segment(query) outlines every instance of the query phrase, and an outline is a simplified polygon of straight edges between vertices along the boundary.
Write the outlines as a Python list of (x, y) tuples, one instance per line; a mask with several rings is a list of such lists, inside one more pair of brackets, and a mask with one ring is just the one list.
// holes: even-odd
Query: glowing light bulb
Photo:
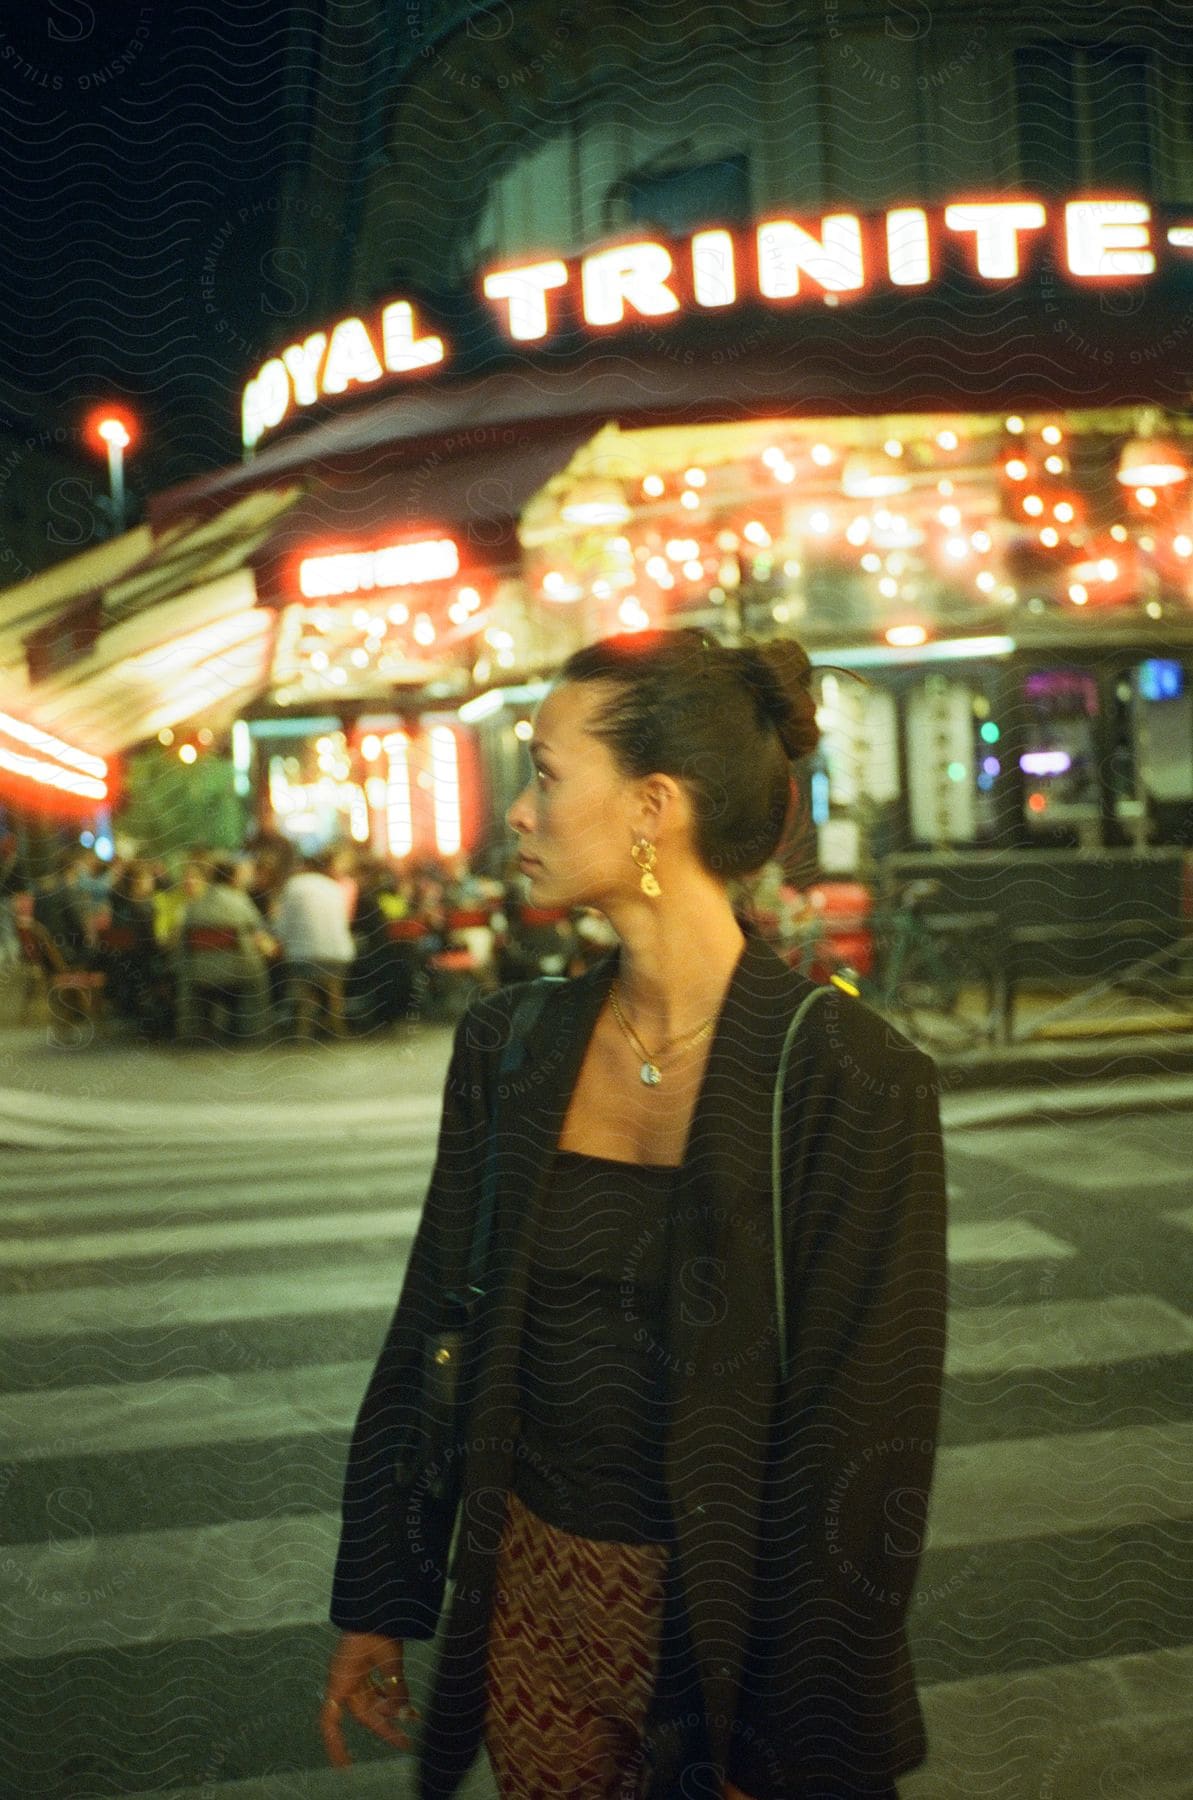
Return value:
[(752, 520), (743, 527), (742, 535), (747, 541), (762, 547), (769, 546), (772, 540), (770, 534), (761, 522)]
[(959, 527), (961, 520), (961, 513), (959, 508), (954, 505), (947, 505), (939, 509), (938, 516), (940, 523), (951, 529)]
[(703, 487), (708, 479), (706, 473), (701, 467), (692, 467), (684, 472), (684, 482), (689, 486), (695, 488)]
[(1023, 418), (1018, 415), (1011, 415), (1005, 419), (1005, 428), (1009, 433), (1016, 434), (1024, 433), (1025, 425)]
[(1059, 444), (1062, 440), (1064, 434), (1059, 427), (1054, 425), (1044, 427), (1041, 434), (1043, 441), (1051, 445)]
[(1143, 486), (1136, 489), (1136, 497), (1140, 504), (1146, 507), (1154, 507), (1157, 502), (1156, 492), (1150, 487)]
[(1076, 604), (1083, 605), (1088, 601), (1088, 591), (1083, 583), (1075, 582), (1068, 587), (1069, 598)]
[(833, 461), (833, 452), (827, 444), (817, 443), (812, 448), (810, 453), (812, 461), (823, 468)]
[(939, 431), (936, 436), (936, 443), (941, 449), (949, 451), (957, 449), (959, 440), (956, 432), (950, 429)]
[(1074, 509), (1070, 502), (1063, 501), (1056, 504), (1053, 508), (1053, 516), (1063, 523), (1070, 523), (1074, 516)]
[(1028, 464), (1021, 458), (1010, 458), (1005, 465), (1006, 473), (1010, 479), (1018, 481), (1026, 478), (1028, 471)]
[(1050, 548), (1056, 547), (1059, 542), (1059, 534), (1053, 526), (1047, 526), (1042, 529), (1039, 534), (1040, 541), (1046, 546)]
[(1193, 554), (1193, 539), (1185, 534), (1179, 534), (1174, 538), (1173, 545), (1174, 551), (1184, 559)]
[(659, 498), (665, 491), (665, 484), (661, 477), (656, 474), (650, 474), (644, 478), (642, 485), (644, 493), (651, 498)]
[(695, 492), (691, 490), (685, 490), (680, 497), (681, 504), (685, 509), (693, 510), (699, 507), (700, 501), (699, 495)]
[(1044, 466), (1046, 471), (1053, 474), (1059, 474), (1063, 472), (1065, 467), (1065, 462), (1063, 457), (1054, 454), (1049, 456), (1045, 459)]
[(1044, 502), (1039, 495), (1033, 493), (1025, 496), (1023, 503), (1024, 511), (1032, 516), (1037, 516), (1044, 511)]
[(884, 445), (884, 449), (887, 454), (892, 457), (897, 457), (903, 454), (904, 446), (897, 438), (889, 438)]

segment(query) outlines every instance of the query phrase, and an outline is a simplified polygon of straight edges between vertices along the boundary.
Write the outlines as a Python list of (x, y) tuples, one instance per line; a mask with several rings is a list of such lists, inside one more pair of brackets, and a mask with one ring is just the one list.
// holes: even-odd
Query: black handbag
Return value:
[[(442, 1325), (425, 1342), (420, 1377), (419, 1423), (418, 1440), (396, 1466), (397, 1484), (407, 1485), (420, 1470), (425, 1472), (427, 1493), (437, 1501), (449, 1496), (455, 1475), (456, 1449), (460, 1435), (459, 1378), (476, 1309), (485, 1292), (482, 1285), (496, 1192), (495, 1144), (497, 1125), (496, 1097), (490, 1103), (490, 1128), (484, 1165), (481, 1200), (476, 1216), (464, 1286), (446, 1289), (442, 1297)], [(519, 1000), (512, 1013), (509, 1036), (498, 1063), (497, 1084), (519, 1066), (525, 1054), (527, 1037), (539, 1015), (550, 988), (569, 979), (564, 976), (540, 976)]]

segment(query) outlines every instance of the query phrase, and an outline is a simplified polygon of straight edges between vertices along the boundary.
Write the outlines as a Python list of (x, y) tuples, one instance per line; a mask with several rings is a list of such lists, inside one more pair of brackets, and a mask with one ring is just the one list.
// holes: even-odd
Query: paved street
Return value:
[[(27, 1058), (0, 1071), (0, 1198), (1, 1633), (0, 1742), (3, 1794), (49, 1800), (124, 1794), (203, 1800), (413, 1794), (409, 1761), (357, 1740), (361, 1761), (349, 1777), (322, 1768), (315, 1718), (332, 1631), (324, 1619), (346, 1436), (393, 1302), (430, 1168), (447, 1032), (382, 1046), (228, 1058), (79, 1058), (31, 1073)], [(1178, 1800), (1193, 1787), (1193, 1190), (1193, 1082), (1168, 1081), (1151, 1111), (1130, 1111), (1108, 1090), (1054, 1091), (1055, 1116), (1000, 1124), (1009, 1096), (954, 1096), (950, 1113), (952, 1307), (944, 1442), (912, 1637), (933, 1746), (929, 1764), (900, 1784), (904, 1800)], [(415, 1695), (425, 1678), (429, 1647), (411, 1647)], [(478, 1764), (465, 1800), (493, 1794)]]

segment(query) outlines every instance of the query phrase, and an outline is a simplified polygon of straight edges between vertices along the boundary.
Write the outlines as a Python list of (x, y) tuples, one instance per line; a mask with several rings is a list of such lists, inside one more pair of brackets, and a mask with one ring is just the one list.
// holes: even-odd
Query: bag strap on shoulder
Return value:
[(779, 1060), (772, 1100), (771, 1165), (772, 1171), (772, 1216), (774, 1263), (774, 1281), (780, 1369), (784, 1381), (790, 1375), (785, 1300), (785, 1276), (783, 1250), (781, 1146), (782, 1105), (787, 1065), (795, 1039), (806, 1015), (818, 999), (834, 990), (827, 986), (817, 986), (799, 1005), (788, 1026)]

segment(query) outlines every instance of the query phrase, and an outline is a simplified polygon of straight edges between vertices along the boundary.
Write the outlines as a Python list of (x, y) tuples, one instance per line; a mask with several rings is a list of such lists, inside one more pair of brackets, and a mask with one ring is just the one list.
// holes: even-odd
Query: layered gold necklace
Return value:
[(609, 991), (613, 1013), (621, 1029), (643, 1060), (639, 1072), (641, 1083), (650, 1086), (659, 1086), (663, 1077), (658, 1066), (658, 1059), (676, 1048), (687, 1047), (703, 1038), (712, 1030), (716, 1019), (715, 1013), (693, 1032), (667, 1042), (652, 1054), (645, 1046), (629, 1024), (622, 1011), (617, 996), (618, 983), (615, 978)]

